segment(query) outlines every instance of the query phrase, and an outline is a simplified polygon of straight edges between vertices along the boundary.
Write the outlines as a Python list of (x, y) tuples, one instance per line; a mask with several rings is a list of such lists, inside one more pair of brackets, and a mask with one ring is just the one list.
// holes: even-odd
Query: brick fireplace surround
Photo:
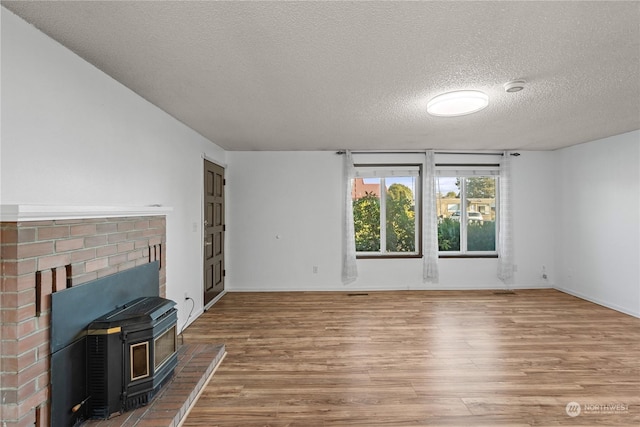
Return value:
[(65, 220), (37, 211), (18, 208), (8, 216), (5, 208), (0, 219), (0, 270), (1, 274), (0, 305), (1, 328), (0, 333), (0, 418), (4, 426), (49, 426), (49, 395), (50, 323), (51, 293), (156, 260), (160, 260), (160, 296), (165, 296), (166, 278), (166, 220), (164, 215), (168, 209), (158, 208), (89, 210), (88, 215), (63, 209)]

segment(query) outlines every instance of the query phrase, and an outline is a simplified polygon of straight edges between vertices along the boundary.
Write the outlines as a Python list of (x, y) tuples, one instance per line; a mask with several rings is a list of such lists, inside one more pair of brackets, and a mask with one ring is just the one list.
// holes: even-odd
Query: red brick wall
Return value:
[(380, 188), (380, 184), (368, 184), (364, 183), (364, 178), (355, 178), (353, 182), (352, 191), (352, 200), (356, 200), (364, 197), (366, 193), (370, 193), (379, 196), (381, 193)]
[(49, 426), (49, 349), (51, 293), (156, 260), (160, 260), (160, 295), (165, 297), (166, 275), (166, 222), (164, 216), (21, 222), (0, 222), (0, 321), (0, 419), (4, 422), (3, 426)]

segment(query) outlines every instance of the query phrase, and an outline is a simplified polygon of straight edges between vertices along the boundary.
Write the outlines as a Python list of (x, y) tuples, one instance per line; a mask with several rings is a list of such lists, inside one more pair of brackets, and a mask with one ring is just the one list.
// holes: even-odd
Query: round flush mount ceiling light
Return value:
[(427, 105), (427, 112), (434, 116), (439, 116), (448, 117), (459, 116), (473, 113), (484, 109), (488, 104), (488, 96), (483, 92), (472, 90), (464, 90), (445, 93), (432, 98)]

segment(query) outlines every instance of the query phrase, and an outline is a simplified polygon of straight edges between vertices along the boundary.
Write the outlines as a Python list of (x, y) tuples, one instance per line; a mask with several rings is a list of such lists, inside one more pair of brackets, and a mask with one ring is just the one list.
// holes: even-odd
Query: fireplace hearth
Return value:
[(95, 320), (88, 326), (86, 343), (87, 353), (87, 373), (89, 401), (89, 418), (106, 419), (114, 415), (146, 405), (155, 396), (162, 386), (171, 376), (177, 363), (177, 336), (176, 332), (177, 312), (174, 301), (157, 296), (138, 298)]

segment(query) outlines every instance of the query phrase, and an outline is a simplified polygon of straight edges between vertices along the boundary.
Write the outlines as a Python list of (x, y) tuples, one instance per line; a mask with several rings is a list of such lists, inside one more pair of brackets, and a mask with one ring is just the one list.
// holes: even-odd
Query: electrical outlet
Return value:
[(189, 299), (188, 292), (184, 292), (184, 300), (188, 300)]
[(318, 274), (318, 266), (313, 266), (313, 274)]

